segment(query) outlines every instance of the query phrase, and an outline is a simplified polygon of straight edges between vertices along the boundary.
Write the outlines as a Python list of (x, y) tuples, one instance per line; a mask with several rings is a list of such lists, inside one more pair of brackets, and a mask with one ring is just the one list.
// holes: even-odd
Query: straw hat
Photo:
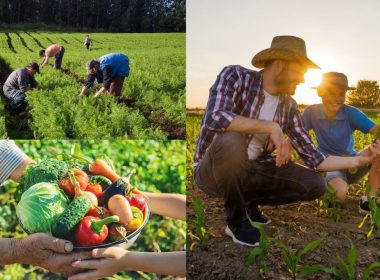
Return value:
[(306, 52), (306, 46), (304, 40), (298, 37), (285, 35), (283, 36), (277, 36), (272, 39), (271, 47), (264, 50), (256, 54), (252, 59), (252, 65), (258, 68), (264, 68), (266, 62), (270, 60), (275, 60), (277, 59), (282, 60), (297, 61), (304, 65), (308, 68), (313, 68), (320, 69), (320, 67), (308, 58)]
[(328, 72), (323, 74), (321, 82), (319, 86), (315, 86), (311, 89), (316, 89), (324, 87), (333, 85), (344, 89), (347, 90), (353, 90), (357, 88), (348, 86), (348, 80), (346, 75), (342, 73), (334, 72)]

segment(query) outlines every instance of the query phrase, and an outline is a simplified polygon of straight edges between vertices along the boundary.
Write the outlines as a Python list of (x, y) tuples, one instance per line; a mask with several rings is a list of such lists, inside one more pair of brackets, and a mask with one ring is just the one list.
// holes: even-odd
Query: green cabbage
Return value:
[(68, 206), (69, 200), (57, 184), (54, 184), (45, 182), (41, 182), (32, 186), (22, 194), (21, 199), (16, 208), (16, 213), (19, 220), (24, 229), (29, 233), (43, 232), (51, 234), (53, 225), (54, 223)]

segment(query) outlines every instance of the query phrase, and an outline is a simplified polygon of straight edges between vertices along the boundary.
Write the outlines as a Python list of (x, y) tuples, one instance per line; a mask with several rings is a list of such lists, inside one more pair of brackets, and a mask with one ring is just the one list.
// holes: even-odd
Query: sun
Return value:
[(320, 103), (320, 99), (317, 94), (316, 90), (311, 88), (319, 85), (322, 77), (322, 70), (310, 69), (309, 69), (304, 78), (305, 78), (305, 82), (297, 86), (296, 92), (294, 96), (298, 104), (308, 104), (306, 105)]

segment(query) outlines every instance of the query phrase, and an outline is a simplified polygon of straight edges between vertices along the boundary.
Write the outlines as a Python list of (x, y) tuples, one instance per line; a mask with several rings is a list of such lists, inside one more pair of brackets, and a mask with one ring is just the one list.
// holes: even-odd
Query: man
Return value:
[(25, 67), (16, 70), (11, 73), (4, 84), (3, 89), (4, 95), (7, 101), (7, 107), (10, 112), (15, 115), (25, 111), (27, 105), (25, 93), (29, 90), (37, 87), (38, 85), (37, 81), (35, 80), (34, 75), (39, 72), (39, 67), (37, 63), (34, 62), (29, 64)]
[(50, 46), (45, 50), (41, 50), (40, 49), (39, 56), (44, 58), (41, 64), (41, 68), (42, 67), (47, 64), (48, 64), (49, 57), (55, 57), (55, 69), (59, 70), (61, 67), (63, 56), (65, 51), (64, 47), (58, 44), (54, 44)]
[(88, 36), (90, 35), (86, 35), (84, 42), (85, 47), (86, 45), (87, 50), (89, 50), (90, 45), (92, 41), (90, 37)]
[(96, 60), (87, 61), (88, 76), (86, 81), (79, 95), (80, 96), (84, 94), (88, 89), (92, 87), (96, 78), (99, 83), (103, 83), (103, 85), (96, 93), (94, 97), (97, 97), (101, 92), (107, 91), (107, 94), (111, 94), (116, 97), (120, 97), (125, 77), (128, 77), (130, 69), (129, 66), (129, 57), (121, 53), (112, 53), (103, 56)]
[[(365, 134), (369, 133), (375, 136), (378, 129), (377, 125), (358, 109), (344, 104), (347, 90), (352, 90), (356, 88), (349, 87), (347, 77), (343, 73), (329, 72), (324, 74), (320, 85), (312, 88), (317, 89), (318, 94), (322, 99), (322, 104), (318, 104), (312, 105), (306, 108), (303, 114), (304, 125), (307, 131), (314, 130), (318, 144), (318, 149), (326, 156), (332, 155), (337, 156), (355, 156), (358, 154), (354, 148), (354, 139), (353, 134), (356, 129)], [(346, 199), (346, 194), (348, 190), (348, 185), (357, 182), (369, 173), (370, 196), (375, 196), (380, 184), (380, 159), (376, 158), (368, 165), (352, 171), (346, 169), (327, 172), (326, 177), (327, 182), (335, 189), (338, 200), (342, 202)], [(359, 207), (359, 213), (367, 213), (370, 211), (367, 196), (363, 196), (360, 200)]]
[[(246, 217), (246, 212), (255, 221), (266, 224), (271, 221), (258, 210), (258, 205), (273, 205), (289, 203), (304, 200), (312, 200), (322, 195), (326, 189), (326, 181), (316, 170), (333, 170), (365, 165), (376, 155), (380, 153), (380, 144), (376, 143), (368, 149), (368, 153), (354, 157), (326, 156), (314, 148), (310, 135), (302, 126), (302, 118), (295, 101), (291, 98), (298, 84), (304, 82), (304, 74), (308, 68), (320, 68), (307, 57), (305, 42), (300, 38), (292, 36), (276, 36), (273, 40), (270, 48), (264, 50), (255, 55), (252, 60), (253, 66), (264, 69), (259, 72), (247, 69), (240, 66), (229, 66), (224, 68), (211, 88), (209, 99), (198, 138), (194, 158), (194, 175), (196, 184), (206, 193), (224, 197), (227, 222), (226, 232), (236, 243), (251, 246), (258, 245), (260, 235), (258, 230), (252, 227)], [(289, 161), (291, 153), (287, 141), (291, 143), (308, 168)], [(276, 148), (276, 158), (271, 153), (272, 147)]]
[[(15, 263), (26, 264), (30, 264), (40, 266), (52, 272), (70, 275), (82, 271), (71, 266), (73, 261), (91, 258), (91, 252), (84, 252), (70, 253), (73, 248), (73, 244), (69, 241), (59, 239), (43, 233), (36, 233), (23, 238), (0, 238), (0, 265), (15, 264)], [(35, 163), (17, 147), (13, 141), (5, 140), (0, 140), (0, 187), (4, 180), (11, 179), (15, 181), (19, 181), (22, 175), (29, 165)]]

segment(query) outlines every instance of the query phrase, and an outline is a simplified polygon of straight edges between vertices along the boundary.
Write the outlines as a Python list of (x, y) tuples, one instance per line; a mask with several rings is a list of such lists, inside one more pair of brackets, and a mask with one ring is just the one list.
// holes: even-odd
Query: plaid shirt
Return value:
[[(218, 76), (216, 81), (210, 90), (210, 95), (206, 110), (204, 114), (193, 160), (195, 166), (199, 163), (216, 135), (224, 131), (230, 124), (236, 115), (240, 115), (246, 117), (254, 119), (258, 119), (259, 113), (265, 97), (262, 89), (263, 71), (258, 72), (235, 65), (225, 67)], [(278, 123), (284, 132), (289, 138), (293, 146), (306, 165), (312, 168), (316, 168), (326, 157), (316, 149), (309, 134), (304, 128), (302, 122), (302, 117), (295, 100), (287, 95), (279, 95), (279, 103), (273, 121)], [(271, 162), (275, 160), (274, 156), (270, 154), (263, 154), (256, 161), (263, 162)], [(247, 141), (250, 141), (250, 135), (247, 135)]]

